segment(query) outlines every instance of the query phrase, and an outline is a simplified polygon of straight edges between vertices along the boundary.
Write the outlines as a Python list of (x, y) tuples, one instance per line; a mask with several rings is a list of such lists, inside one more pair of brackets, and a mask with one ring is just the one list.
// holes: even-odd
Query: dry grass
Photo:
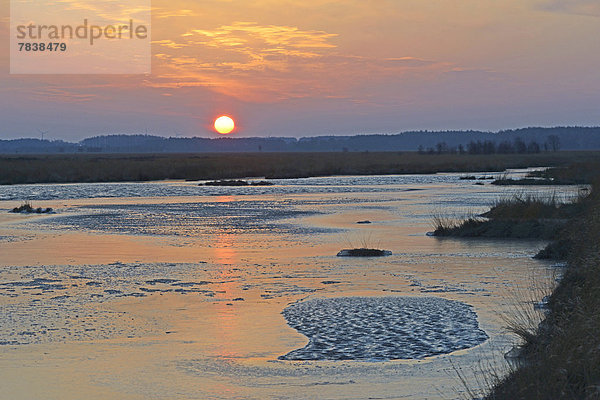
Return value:
[(456, 217), (445, 215), (441, 213), (437, 213), (431, 216), (431, 223), (433, 228), (435, 232), (443, 233), (448, 232), (461, 226), (464, 222), (464, 220)]
[(349, 152), (345, 153), (264, 153), (212, 154), (108, 155), (66, 155), (0, 156), (0, 184), (139, 181), (173, 179), (211, 180), (253, 177), (283, 178), (340, 175), (405, 174), (445, 172), (469, 172), (502, 171), (508, 168), (519, 168), (541, 166), (561, 166), (579, 160), (592, 160), (599, 157), (600, 152), (563, 152), (534, 154), (476, 155), (421, 155), (411, 152), (366, 152), (358, 153)]
[(495, 386), (502, 382), (506, 375), (514, 372), (515, 368), (509, 364), (507, 364), (503, 358), (496, 356), (502, 354), (502, 350), (494, 351), (495, 357), (490, 359), (488, 354), (480, 354), (480, 360), (476, 366), (466, 369), (455, 363), (450, 360), (452, 374), (451, 377), (457, 380), (458, 387), (454, 388), (455, 396), (451, 399), (471, 400), (478, 399), (484, 399), (488, 393), (492, 391)]
[[(478, 369), (466, 371), (455, 367), (456, 375), (464, 388), (459, 397), (493, 400), (580, 399), (600, 399), (600, 183), (600, 177), (592, 187), (592, 192), (583, 191), (573, 202), (565, 205), (554, 196), (544, 199), (527, 196), (500, 201), (495, 206), (495, 217), (515, 224), (536, 218), (557, 219), (569, 218), (558, 239), (569, 265), (559, 283), (554, 289), (554, 281), (541, 283), (530, 298), (517, 291), (508, 301), (515, 305), (504, 317), (506, 328), (521, 340), (518, 362), (507, 370), (504, 366), (480, 365)], [(553, 292), (547, 297), (547, 309), (535, 309), (534, 304), (545, 297), (551, 288)], [(435, 223), (451, 228), (456, 227), (457, 221), (438, 218)], [(600, 165), (596, 164), (593, 168), (597, 175)]]
[(544, 278), (537, 276), (531, 276), (529, 287), (517, 287), (507, 291), (503, 296), (506, 302), (510, 305), (508, 313), (499, 315), (504, 322), (506, 330), (516, 335), (520, 340), (519, 348), (522, 356), (526, 354), (529, 348), (534, 345), (545, 326), (543, 322), (546, 317), (549, 310), (549, 297), (556, 288), (558, 271), (554, 275)]
[(549, 299), (549, 312), (546, 319), (536, 327), (532, 327), (528, 316), (518, 316), (510, 325), (511, 329), (520, 335), (525, 341), (524, 362), (519, 368), (500, 381), (485, 398), (490, 399), (600, 399), (600, 312), (600, 231), (600, 195), (596, 189), (587, 200), (584, 213), (571, 221), (568, 228), (573, 237), (568, 254), (568, 267), (562, 280)]
[(541, 197), (529, 194), (520, 193), (504, 198), (499, 199), (487, 212), (478, 216), (472, 215), (462, 219), (448, 216), (438, 213), (431, 218), (434, 228), (434, 236), (476, 237), (499, 238), (519, 238), (556, 239), (566, 224), (567, 220), (581, 214), (585, 208), (585, 197), (580, 196), (569, 202), (561, 202), (555, 194), (549, 197)]
[(345, 234), (343, 240), (346, 246), (350, 249), (377, 249), (381, 247), (381, 242), (374, 239), (372, 233), (362, 233), (354, 235), (354, 237), (350, 237), (349, 235)]
[(498, 199), (488, 212), (481, 215), (491, 219), (512, 219), (517, 220), (540, 219), (564, 219), (571, 218), (582, 212), (584, 208), (584, 201), (586, 194), (580, 190), (580, 195), (574, 199), (566, 202), (558, 198), (556, 191), (550, 197), (521, 193), (513, 194), (512, 196)]
[(582, 159), (574, 163), (558, 168), (551, 168), (541, 171), (536, 171), (529, 174), (531, 177), (540, 178), (563, 184), (588, 184), (593, 182), (596, 178), (598, 173), (597, 170), (598, 164), (597, 160), (588, 160)]

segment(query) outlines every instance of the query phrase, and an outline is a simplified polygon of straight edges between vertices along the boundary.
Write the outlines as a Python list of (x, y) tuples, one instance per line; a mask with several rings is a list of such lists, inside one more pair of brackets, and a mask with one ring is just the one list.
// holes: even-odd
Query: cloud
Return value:
[(183, 48), (189, 46), (189, 44), (181, 43), (177, 43), (171, 40), (167, 39), (163, 40), (159, 40), (153, 41), (150, 43), (154, 44), (174, 49), (178, 49)]
[(265, 46), (273, 47), (296, 48), (332, 48), (336, 46), (328, 41), (339, 35), (316, 30), (304, 31), (292, 26), (278, 26), (274, 25), (262, 26), (252, 22), (236, 22), (230, 25), (225, 25), (213, 30), (193, 30), (193, 32), (204, 38), (203, 42), (210, 46), (220, 47), (224, 46), (233, 47), (250, 44), (255, 41), (263, 42)]
[(400, 79), (403, 75), (412, 71), (425, 71), (448, 70), (454, 66), (430, 60), (409, 56), (378, 58), (359, 56), (345, 53), (334, 41), (340, 35), (320, 30), (304, 30), (294, 26), (260, 25), (253, 22), (239, 21), (210, 30), (192, 29), (180, 35), (174, 40), (166, 39), (152, 42), (162, 50), (155, 55), (154, 76), (147, 81), (147, 85), (161, 88), (206, 87), (215, 92), (247, 101), (270, 102), (285, 99), (313, 97), (340, 98), (350, 98), (355, 88), (369, 82), (374, 82), (386, 79)]
[(435, 64), (435, 62), (419, 58), (406, 56), (406, 57), (389, 58), (383, 59), (391, 64), (399, 66), (426, 66), (430, 65)]
[[(108, 23), (121, 22), (132, 19), (136, 22), (149, 22), (150, 12), (151, 14), (150, 0), (129, 0), (125, 2), (118, 0), (55, 0), (43, 2), (40, 4), (33, 4), (42, 10), (47, 10), (49, 14), (56, 12), (56, 6), (61, 10), (75, 12), (83, 15), (84, 17), (99, 23), (98, 18)], [(62, 18), (69, 18), (68, 14), (62, 13)]]
[(600, 17), (600, 2), (597, 0), (546, 0), (538, 4), (539, 8), (546, 11), (571, 14), (591, 16)]
[(67, 103), (76, 103), (87, 102), (93, 100), (96, 96), (93, 94), (89, 94), (79, 93), (63, 89), (64, 88), (49, 87), (41, 89), (33, 91), (31, 98), (40, 100), (47, 101)]
[(152, 8), (152, 14), (153, 18), (162, 19), (178, 17), (196, 17), (201, 15), (193, 10), (187, 9), (178, 9), (174, 10), (163, 8), (155, 7), (157, 8)]

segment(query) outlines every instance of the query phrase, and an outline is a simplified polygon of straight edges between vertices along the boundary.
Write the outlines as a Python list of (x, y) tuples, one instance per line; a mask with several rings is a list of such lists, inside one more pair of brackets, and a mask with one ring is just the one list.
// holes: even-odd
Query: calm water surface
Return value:
[[(482, 360), (492, 360), (515, 341), (504, 329), (503, 316), (523, 302), (527, 308), (544, 294), (538, 290), (556, 278), (559, 268), (531, 258), (546, 243), (538, 241), (438, 239), (426, 236), (433, 214), (460, 216), (485, 211), (493, 201), (519, 190), (460, 180), (461, 173), (411, 176), (331, 177), (273, 181), (274, 187), (206, 187), (190, 182), (0, 186), (0, 378), (4, 397), (14, 399), (272, 399), (456, 398), (462, 389), (453, 369), (469, 371), (470, 386), (477, 388), (477, 380), (470, 375)], [(366, 246), (392, 250), (392, 257), (356, 259), (335, 257), (341, 248)], [(16, 215), (5, 213), (27, 199), (36, 207), (54, 207), (55, 215)], [(539, 187), (526, 189), (545, 195), (573, 196), (575, 189)]]

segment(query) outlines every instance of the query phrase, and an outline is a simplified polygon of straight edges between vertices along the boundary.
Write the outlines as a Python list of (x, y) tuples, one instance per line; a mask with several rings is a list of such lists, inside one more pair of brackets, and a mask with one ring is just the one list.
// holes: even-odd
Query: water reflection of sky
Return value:
[[(425, 236), (435, 210), (445, 213), (480, 212), (496, 199), (523, 189), (479, 185), (460, 179), (461, 174), (427, 176), (335, 177), (277, 181), (277, 186), (249, 188), (213, 188), (187, 182), (51, 185), (27, 185), (0, 187), (3, 208), (23, 199), (56, 199), (57, 214), (49, 216), (10, 215), (11, 221), (1, 225), (0, 237), (31, 236), (27, 241), (1, 241), (0, 285), (0, 342), (43, 345), (86, 341), (103, 352), (98, 360), (114, 356), (127, 371), (121, 376), (109, 368), (101, 373), (128, 392), (143, 369), (152, 381), (139, 387), (154, 390), (145, 397), (178, 398), (302, 398), (311, 387), (315, 398), (351, 398), (361, 384), (363, 392), (378, 397), (403, 396), (417, 393), (416, 398), (436, 397), (432, 383), (451, 387), (443, 358), (431, 360), (417, 367), (386, 363), (307, 364), (298, 369), (276, 358), (307, 345), (308, 339), (289, 327), (281, 312), (290, 304), (306, 299), (370, 296), (436, 297), (472, 305), (480, 327), (490, 336), (489, 346), (503, 346), (503, 322), (497, 313), (511, 306), (503, 293), (518, 286), (529, 290), (531, 275), (551, 276), (551, 266), (530, 258), (544, 242), (440, 239)], [(372, 259), (346, 259), (334, 255), (350, 243), (368, 242), (394, 251), (391, 257)], [(59, 355), (49, 355), (53, 373), (59, 376), (68, 368), (102, 368), (82, 351), (67, 361)], [(476, 367), (481, 360), (475, 352), (451, 356), (467, 368)], [(527, 187), (527, 192), (569, 194), (577, 189), (560, 187)], [(105, 340), (126, 340), (117, 350), (103, 347)], [(143, 365), (134, 365), (129, 355), (137, 352), (148, 359)], [(185, 370), (164, 374), (164, 365), (176, 365)], [(132, 347), (128, 340), (139, 340), (144, 346)], [(367, 219), (373, 223), (362, 225), (355, 222)]]
[[(200, 185), (196, 182), (167, 181), (161, 182), (117, 183), (42, 184), (10, 185), (0, 186), (0, 200), (44, 200), (63, 199), (131, 197), (166, 197), (189, 196), (275, 195), (321, 193), (356, 193), (393, 192), (413, 189), (425, 185), (448, 184), (457, 184), (463, 186), (471, 186), (473, 182), (459, 179), (466, 174), (452, 173), (448, 174), (416, 175), (355, 176), (300, 178), (301, 179), (276, 179), (270, 180), (275, 186), (229, 187)], [(500, 173), (479, 173), (474, 175), (481, 177), (499, 176)], [(519, 170), (512, 174), (522, 175), (523, 171)]]

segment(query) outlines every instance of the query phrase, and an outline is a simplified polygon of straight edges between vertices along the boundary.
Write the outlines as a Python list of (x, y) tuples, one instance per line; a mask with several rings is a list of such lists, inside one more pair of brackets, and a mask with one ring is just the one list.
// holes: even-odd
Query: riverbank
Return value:
[(515, 179), (511, 178), (506, 174), (497, 179), (492, 182), (493, 185), (506, 186), (516, 185), (523, 186), (546, 185), (544, 186), (565, 185), (579, 185), (592, 183), (597, 174), (597, 163), (593, 161), (576, 160), (573, 163), (565, 166), (548, 168), (543, 170), (537, 170), (529, 172), (525, 178), (519, 179)]
[[(498, 203), (488, 212), (479, 217), (460, 222), (437, 221), (438, 227), (436, 231), (439, 236), (504, 237), (552, 238), (552, 242), (535, 257), (567, 261), (567, 267), (561, 280), (551, 295), (541, 303), (547, 317), (539, 325), (532, 320), (509, 324), (508, 329), (518, 335), (522, 341), (517, 358), (519, 367), (503, 378), (495, 376), (490, 380), (498, 379), (484, 398), (490, 400), (537, 399), (591, 399), (600, 397), (600, 339), (597, 334), (600, 329), (600, 216), (600, 180), (597, 176), (592, 186), (571, 203), (559, 204), (555, 199), (547, 200), (521, 196)], [(599, 171), (600, 165), (588, 166), (591, 171)], [(581, 170), (581, 167), (569, 167), (569, 171)], [(528, 303), (525, 307), (534, 307)], [(564, 171), (554, 171), (560, 174)]]
[(458, 220), (441, 216), (434, 217), (435, 230), (433, 236), (504, 238), (558, 240), (569, 219), (582, 214), (585, 210), (586, 197), (588, 193), (587, 189), (582, 189), (579, 196), (571, 202), (562, 203), (554, 196), (549, 198), (537, 197), (529, 195), (517, 194), (512, 197), (498, 200), (487, 212), (477, 216), (473, 216), (465, 220)]
[(472, 172), (503, 171), (509, 168), (544, 167), (564, 166), (576, 162), (591, 161), (600, 157), (600, 152), (584, 151), (525, 154), (469, 155), (453, 154), (418, 154), (414, 152), (366, 152), (312, 153), (251, 153), (229, 154), (172, 154), (150, 155), (93, 154), (0, 156), (0, 184), (108, 182), (143, 181), (173, 179), (199, 180), (239, 179), (248, 177), (289, 178), (343, 175), (427, 174), (441, 172)]
[(538, 327), (522, 327), (527, 334), (522, 335), (524, 342), (521, 350), (522, 366), (497, 383), (486, 399), (590, 399), (600, 397), (600, 337), (596, 334), (600, 329), (600, 265), (600, 200), (599, 185), (595, 184), (594, 189), (585, 202), (585, 211), (580, 215), (571, 219), (560, 237), (565, 243), (568, 266), (560, 283), (548, 300), (549, 311), (546, 318)]

